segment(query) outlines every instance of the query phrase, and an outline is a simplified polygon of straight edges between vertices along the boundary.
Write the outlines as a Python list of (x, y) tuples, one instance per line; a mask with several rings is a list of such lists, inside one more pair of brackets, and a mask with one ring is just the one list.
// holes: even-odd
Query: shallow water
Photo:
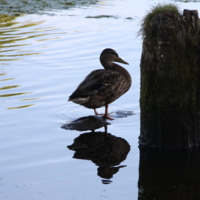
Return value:
[[(1, 24), (0, 45), (1, 49), (0, 62), (0, 113), (1, 117), (0, 152), (0, 199), (7, 199), (60, 199), (98, 199), (102, 198), (115, 199), (138, 199), (138, 176), (139, 158), (138, 139), (140, 128), (139, 92), (140, 86), (140, 59), (142, 47), (142, 40), (137, 35), (141, 18), (145, 15), (146, 11), (155, 1), (144, 0), (139, 2), (134, 2), (130, 0), (99, 1), (91, 5), (74, 7), (64, 10), (55, 10), (43, 12), (44, 14), (28, 14), (10, 17), (6, 16), (2, 17)], [(93, 115), (93, 111), (67, 101), (69, 96), (84, 77), (92, 70), (102, 68), (99, 62), (99, 56), (102, 50), (108, 47), (115, 49), (122, 58), (130, 64), (126, 66), (133, 79), (132, 87), (125, 95), (110, 105), (109, 111), (115, 118), (108, 127), (108, 132), (114, 136), (122, 138), (130, 145), (130, 150), (125, 160), (116, 166), (126, 166), (121, 168), (109, 178), (103, 178), (97, 175), (98, 166), (89, 160), (77, 159), (72, 158), (75, 153), (67, 148), (82, 132), (60, 129), (62, 125), (73, 121), (81, 117)], [(200, 8), (200, 3), (191, 2), (186, 4), (180, 3), (181, 8), (195, 9)], [(116, 111), (133, 111), (134, 115), (121, 118), (117, 116)], [(98, 112), (103, 112), (105, 108), (99, 108)], [(103, 128), (97, 130), (103, 132)]]

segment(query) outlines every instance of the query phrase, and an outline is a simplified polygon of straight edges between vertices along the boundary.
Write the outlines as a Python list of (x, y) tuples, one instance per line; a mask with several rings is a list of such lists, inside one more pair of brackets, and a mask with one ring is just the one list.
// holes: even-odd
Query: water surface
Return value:
[[(1, 118), (0, 151), (1, 158), (0, 163), (1, 167), (0, 174), (0, 199), (7, 199), (54, 199), (99, 199), (103, 198), (114, 199), (138, 199), (138, 176), (139, 158), (138, 139), (140, 128), (139, 92), (140, 86), (140, 59), (142, 47), (142, 41), (140, 37), (136, 37), (140, 26), (140, 21), (148, 9), (155, 1), (145, 1), (135, 2), (131, 0), (119, 1), (108, 0), (95, 2), (89, 5), (74, 6), (63, 10), (56, 10), (46, 11), (42, 14), (27, 14), (16, 16), (1, 15), (0, 31), (0, 111)], [(110, 177), (101, 177), (98, 173), (99, 166), (90, 160), (77, 159), (73, 158), (75, 152), (65, 147), (72, 144), (75, 138), (84, 132), (65, 130), (60, 128), (63, 124), (71, 122), (81, 117), (93, 115), (93, 111), (67, 101), (69, 96), (84, 77), (92, 70), (102, 68), (99, 61), (99, 56), (102, 50), (109, 47), (116, 50), (121, 57), (131, 65), (125, 66), (132, 76), (133, 81), (131, 89), (122, 97), (110, 105), (109, 112), (117, 118), (108, 126), (108, 133), (124, 140), (131, 146), (125, 160), (115, 166), (120, 168)], [(133, 111), (134, 115), (120, 118), (116, 116), (116, 111)], [(181, 8), (196, 9), (200, 7), (199, 3), (180, 4)], [(104, 112), (104, 108), (99, 108), (99, 113)], [(97, 130), (103, 132), (104, 128)]]

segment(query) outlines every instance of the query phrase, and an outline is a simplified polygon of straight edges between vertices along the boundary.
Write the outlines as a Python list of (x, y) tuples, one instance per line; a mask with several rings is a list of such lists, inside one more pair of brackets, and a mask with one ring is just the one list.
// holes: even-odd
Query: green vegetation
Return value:
[(72, 8), (78, 6), (88, 6), (94, 4), (95, 4), (99, 1), (97, 0), (0, 0), (0, 14), (6, 14), (14, 16), (17, 16), (23, 14), (42, 14), (46, 13), (46, 14), (50, 11), (54, 10), (54, 11), (71, 9)]
[(172, 12), (170, 13), (175, 14), (180, 16), (181, 15), (179, 9), (177, 5), (172, 3), (158, 3), (157, 5), (153, 5), (150, 10), (149, 10), (147, 15), (143, 18), (141, 23), (141, 27), (139, 31), (138, 35), (140, 35), (144, 38), (146, 34), (146, 32), (148, 29), (149, 25), (154, 17), (160, 13), (167, 12)]

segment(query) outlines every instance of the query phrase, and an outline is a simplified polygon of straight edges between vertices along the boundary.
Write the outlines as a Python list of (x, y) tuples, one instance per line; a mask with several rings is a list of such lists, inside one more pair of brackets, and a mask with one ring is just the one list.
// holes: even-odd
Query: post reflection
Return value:
[(200, 148), (195, 148), (179, 150), (169, 150), (157, 149), (145, 147), (141, 147), (140, 150), (139, 180), (138, 183), (138, 200), (153, 200), (151, 199), (159, 200), (178, 200), (199, 199), (200, 193)]
[[(80, 118), (69, 124), (62, 125), (62, 128), (70, 130), (82, 130), (87, 128), (92, 131), (81, 134), (76, 138), (74, 140), (73, 144), (67, 146), (69, 149), (75, 151), (73, 158), (86, 160), (90, 160), (98, 166), (97, 171), (97, 175), (101, 177), (103, 184), (108, 184), (112, 182), (111, 180), (114, 174), (118, 173), (121, 168), (126, 167), (125, 165), (120, 165), (121, 162), (125, 160), (130, 150), (130, 146), (128, 142), (124, 139), (120, 137), (117, 137), (107, 132), (107, 123), (102, 117), (94, 116), (84, 117)], [(97, 128), (104, 127), (106, 131), (102, 132), (101, 131), (95, 132), (94, 127)]]

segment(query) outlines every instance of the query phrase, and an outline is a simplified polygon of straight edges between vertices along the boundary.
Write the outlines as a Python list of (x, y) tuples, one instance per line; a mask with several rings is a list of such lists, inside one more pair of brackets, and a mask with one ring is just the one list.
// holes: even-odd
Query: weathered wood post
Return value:
[(169, 4), (167, 9), (161, 6), (155, 7), (144, 19), (141, 31), (143, 38), (143, 47), (141, 59), (141, 92), (140, 96), (141, 118), (141, 131), (139, 139), (140, 145), (163, 148), (188, 148), (200, 145), (200, 32), (200, 28), (198, 14), (197, 10), (184, 10), (183, 15), (180, 14), (176, 6)]

